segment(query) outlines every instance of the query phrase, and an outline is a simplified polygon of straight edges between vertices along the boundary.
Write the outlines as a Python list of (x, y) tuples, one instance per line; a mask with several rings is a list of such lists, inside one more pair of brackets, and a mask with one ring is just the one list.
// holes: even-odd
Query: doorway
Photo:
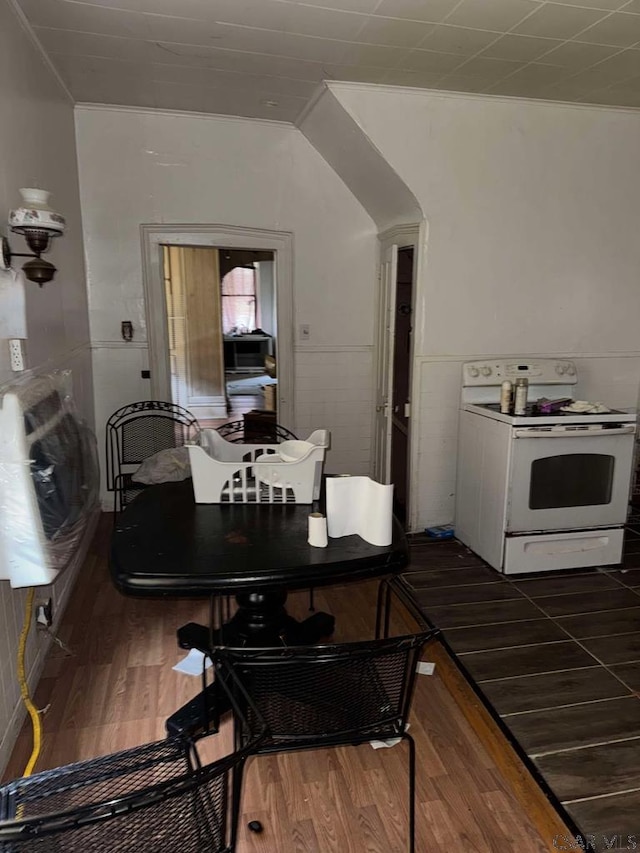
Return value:
[(223, 352), (228, 415), (234, 417), (255, 409), (277, 414), (277, 321), (275, 259), (273, 252), (250, 250), (237, 250), (227, 248), (219, 250), (222, 311)]
[(394, 485), (394, 513), (402, 523), (406, 525), (408, 504), (409, 414), (412, 338), (414, 247), (403, 247), (398, 250), (395, 296), (392, 400), (391, 411), (391, 459), (390, 463), (391, 481)]
[(407, 529), (411, 523), (411, 493), (412, 489), (410, 464), (412, 431), (411, 402), (413, 377), (414, 343), (413, 324), (420, 226), (406, 225), (391, 229), (380, 236), (380, 265), (378, 299), (376, 347), (376, 403), (374, 417), (374, 446), (373, 475), (379, 482), (394, 485), (394, 513)]
[(231, 420), (253, 409), (269, 409), (280, 424), (292, 429), (293, 411), (293, 359), (292, 236), (288, 233), (224, 226), (141, 225), (143, 252), (143, 277), (148, 328), (151, 395), (154, 399), (171, 400), (189, 409), (202, 422)]
[(274, 252), (260, 250), (179, 246), (166, 244), (162, 248), (163, 270), (172, 401), (190, 410), (201, 424), (216, 426), (255, 410), (270, 414), (277, 423), (277, 364), (276, 360), (277, 316)]

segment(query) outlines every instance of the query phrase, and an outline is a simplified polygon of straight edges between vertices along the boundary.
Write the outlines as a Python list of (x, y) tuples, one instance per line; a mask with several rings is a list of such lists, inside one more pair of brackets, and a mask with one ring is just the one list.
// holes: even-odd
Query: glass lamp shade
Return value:
[(33, 188), (21, 188), (20, 192), (23, 198), (22, 206), (10, 211), (8, 223), (12, 231), (28, 236), (29, 232), (45, 232), (48, 237), (60, 236), (64, 231), (66, 224), (65, 218), (51, 208), (48, 203), (50, 192)]

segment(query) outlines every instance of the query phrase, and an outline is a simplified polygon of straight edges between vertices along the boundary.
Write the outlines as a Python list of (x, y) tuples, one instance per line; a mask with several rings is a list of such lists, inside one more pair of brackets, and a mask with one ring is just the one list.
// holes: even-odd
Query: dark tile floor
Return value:
[(482, 695), (501, 719), (581, 832), (601, 838), (635, 836), (640, 842), (640, 514), (631, 516), (626, 534), (624, 561), (620, 566), (506, 577), (495, 571), (456, 540), (438, 541), (422, 536), (412, 536), (410, 570), (403, 576), (418, 606), (432, 624), (441, 628), (447, 643)]

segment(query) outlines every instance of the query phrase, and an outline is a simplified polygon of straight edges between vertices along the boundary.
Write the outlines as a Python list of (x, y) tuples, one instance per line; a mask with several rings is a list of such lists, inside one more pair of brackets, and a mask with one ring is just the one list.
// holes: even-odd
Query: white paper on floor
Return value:
[[(403, 738), (398, 737), (385, 740), (376, 740), (370, 741), (370, 745), (371, 745), (373, 749), (390, 748), (398, 744)], [(409, 730), (410, 725), (408, 722), (405, 726), (405, 731)]]
[(435, 668), (435, 663), (426, 661), (419, 661), (416, 668), (416, 671), (418, 674), (433, 675)]
[[(185, 674), (195, 676), (201, 676), (203, 669), (203, 662), (205, 658), (205, 654), (197, 649), (191, 649), (185, 657), (175, 665), (172, 669)], [(206, 658), (206, 669), (210, 668), (213, 664), (208, 656)]]

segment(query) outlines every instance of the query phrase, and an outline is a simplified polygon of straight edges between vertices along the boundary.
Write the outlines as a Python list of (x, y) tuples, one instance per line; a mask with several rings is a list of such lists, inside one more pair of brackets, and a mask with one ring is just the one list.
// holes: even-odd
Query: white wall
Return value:
[[(71, 100), (20, 24), (8, 0), (0, 0), (0, 167), (0, 215), (6, 218), (9, 208), (20, 204), (19, 187), (36, 186), (52, 191), (51, 203), (66, 217), (68, 227), (65, 235), (54, 242), (48, 258), (59, 268), (54, 281), (42, 287), (25, 281), (28, 333), (28, 358), (30, 366), (35, 367), (49, 362), (66, 367), (70, 356), (77, 362), (78, 351), (85, 350), (77, 365), (83, 377), (77, 393), (78, 403), (85, 417), (93, 417), (90, 376), (87, 372), (89, 339), (86, 292), (73, 115)], [(0, 381), (9, 379), (7, 347), (0, 341)], [(25, 242), (18, 234), (10, 234), (11, 248), (17, 252), (29, 252)], [(18, 271), (25, 259), (15, 259)]]
[[(356, 447), (361, 464), (352, 473), (368, 473), (370, 427), (349, 404), (348, 395), (341, 401), (331, 391), (332, 382), (352, 391), (371, 405), (371, 356), (377, 232), (372, 220), (342, 182), (298, 130), (287, 124), (186, 114), (78, 107), (76, 113), (81, 193), (87, 257), (98, 431), (115, 408), (132, 400), (149, 398), (149, 382), (140, 378), (140, 370), (147, 366), (145, 314), (141, 273), (140, 223), (225, 224), (293, 232), (295, 325), (310, 324), (311, 336), (308, 344), (296, 343), (296, 372), (311, 362), (319, 380), (296, 390), (296, 424), (290, 425), (303, 436), (308, 425), (331, 429), (333, 441), (328, 467), (344, 471), (351, 464)], [(129, 318), (136, 328), (133, 346), (120, 340), (120, 322)], [(368, 366), (365, 375), (350, 372), (354, 357), (349, 348), (356, 348)]]
[(372, 217), (381, 232), (391, 227), (403, 224), (412, 224), (422, 221), (423, 215), (415, 196), (368, 137), (344, 108), (329, 86), (325, 86), (298, 121), (299, 128), (352, 191)]
[[(0, 188), (0, 217), (5, 218), (9, 209), (20, 203), (19, 187), (39, 186), (52, 192), (52, 202), (67, 218), (68, 232), (53, 245), (50, 258), (58, 269), (55, 280), (41, 289), (35, 284), (25, 281), (28, 343), (28, 364), (32, 367), (70, 368), (73, 372), (74, 394), (81, 413), (92, 422), (93, 406), (87, 306), (72, 104), (66, 93), (22, 27), (10, 3), (0, 0)], [(0, 774), (12, 749), (15, 736), (24, 716), (16, 674), (17, 641), (23, 618), (25, 591), (12, 591), (7, 581), (0, 581)], [(26, 662), (30, 685), (35, 685), (49, 640), (32, 631), (27, 648)], [(52, 595), (57, 618), (61, 615), (73, 578), (67, 573), (54, 587), (40, 590), (42, 601)], [(6, 340), (0, 339), (0, 385), (11, 379)], [(27, 252), (25, 241), (14, 233), (10, 242), (15, 252)], [(9, 279), (10, 273), (0, 272), (0, 289)], [(15, 259), (15, 265), (19, 270), (25, 259)]]
[(429, 224), (427, 261), (416, 308), (416, 383), (419, 393), (414, 464), (419, 465), (420, 483), (414, 527), (452, 521), (454, 506), (455, 446), (461, 363), (468, 359), (510, 354), (577, 357), (582, 392), (612, 405), (636, 406), (640, 373), (640, 238), (640, 171), (637, 165), (640, 142), (640, 112), (342, 84), (330, 84), (330, 89), (418, 199)]

